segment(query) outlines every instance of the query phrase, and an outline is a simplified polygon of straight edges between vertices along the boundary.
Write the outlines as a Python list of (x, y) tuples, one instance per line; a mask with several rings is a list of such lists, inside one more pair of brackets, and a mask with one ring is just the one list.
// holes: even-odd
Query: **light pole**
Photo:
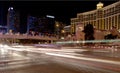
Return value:
[(58, 36), (59, 38), (59, 27), (60, 27), (58, 23), (56, 23), (56, 33)]
[(65, 30), (63, 30), (65, 29), (61, 30), (62, 36), (61, 38), (65, 38)]
[(65, 31), (66, 30), (62, 30), (61, 32), (63, 35), (64, 38)]

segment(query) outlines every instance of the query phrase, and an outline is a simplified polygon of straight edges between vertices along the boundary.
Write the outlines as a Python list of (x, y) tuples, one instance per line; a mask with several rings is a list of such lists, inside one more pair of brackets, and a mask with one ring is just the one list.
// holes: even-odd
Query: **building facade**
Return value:
[(65, 26), (63, 30), (64, 30), (66, 35), (70, 34), (71, 26), (72, 25), (67, 25), (69, 26)]
[(59, 37), (63, 32), (64, 28), (66, 24), (64, 24), (64, 23), (59, 21), (55, 21), (55, 35), (56, 33)]
[(103, 7), (105, 5), (103, 3), (99, 2), (96, 7), (97, 7), (96, 10), (94, 10), (86, 12), (81, 13), (77, 13), (77, 17), (75, 18), (71, 18), (71, 33), (77, 33), (75, 32), (76, 28), (76, 25), (80, 23), (81, 23), (85, 26), (87, 24), (91, 24), (98, 30), (111, 30), (112, 26), (116, 26), (118, 31), (120, 28), (120, 1), (117, 2), (107, 6)]
[(27, 32), (29, 35), (30, 31), (34, 31), (35, 27), (35, 22), (37, 19), (37, 18), (32, 16), (28, 16), (27, 19)]
[(68, 36), (69, 34), (70, 36), (71, 30), (71, 25), (67, 25), (69, 26), (64, 26), (63, 31), (62, 29), (62, 33), (65, 40)]
[(75, 36), (76, 36), (76, 40), (84, 40), (85, 38), (84, 37), (85, 35), (83, 31), (84, 29), (84, 27), (82, 23), (80, 23), (76, 25), (76, 28), (75, 33), (76, 31)]
[(46, 33), (53, 34), (54, 32), (55, 20), (51, 18), (45, 17), (40, 18), (32, 16), (28, 16), (27, 21), (27, 32), (28, 34), (31, 30), (32, 31), (40, 33)]
[(14, 7), (9, 7), (7, 17), (7, 28), (8, 26), (7, 32), (12, 31), (14, 33), (20, 32), (19, 31), (19, 27), (20, 21), (19, 16), (20, 18), (19, 13), (15, 13), (14, 9), (12, 8)]
[(7, 32), (7, 26), (0, 26), (0, 34), (8, 33)]
[(14, 24), (15, 32), (20, 32), (20, 13), (19, 12), (15, 12), (14, 20)]

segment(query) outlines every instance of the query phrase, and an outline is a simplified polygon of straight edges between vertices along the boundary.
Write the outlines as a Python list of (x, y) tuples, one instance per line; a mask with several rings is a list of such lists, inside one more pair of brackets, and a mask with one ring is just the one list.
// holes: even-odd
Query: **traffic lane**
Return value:
[[(42, 73), (117, 73), (117, 71), (114, 71), (108, 69), (108, 67), (106, 71), (106, 65), (99, 63), (98, 65), (98, 62), (94, 62), (82, 60), (74, 59), (70, 58), (60, 57), (45, 55), (43, 53), (42, 57), (44, 58), (38, 58), (39, 61), (46, 61), (46, 63), (41, 64), (37, 65), (33, 63), (33, 65), (25, 67), (17, 68), (12, 69), (0, 70), (1, 71), (0, 73), (3, 73), (1, 72), (6, 73), (39, 73), (37, 72)], [(44, 60), (41, 59), (45, 58), (44, 59)], [(100, 65), (102, 66), (99, 66)]]
[[(90, 67), (89, 68), (91, 68), (91, 66), (90, 65), (94, 65), (94, 67), (96, 67), (97, 63), (95, 65), (91, 63), (86, 65), (89, 65)], [(86, 64), (86, 62), (84, 63), (84, 61), (81, 63), (81, 65), (85, 65)], [(56, 59), (54, 59), (54, 57), (52, 56), (53, 58), (48, 58), (53, 60), (56, 61)], [(102, 66), (100, 65), (102, 68), (106, 67), (106, 66)], [(119, 71), (119, 68), (116, 69), (115, 67), (114, 69), (118, 70)], [(72, 62), (68, 62), (72, 64)], [(62, 61), (65, 61), (65, 60), (62, 60)], [(61, 61), (61, 60), (58, 60)], [(61, 64), (64, 65), (64, 64)], [(72, 65), (71, 65), (72, 68)], [(34, 56), (33, 56), (34, 57)], [(72, 59), (71, 59), (72, 60)], [(87, 62), (88, 63), (88, 62)], [(67, 64), (67, 63), (66, 63)], [(83, 64), (82, 64), (83, 63)], [(103, 65), (104, 65), (104, 64)], [(108, 67), (108, 66), (107, 66)], [(112, 67), (111, 68), (112, 68)]]
[[(27, 54), (30, 53), (29, 51)], [(35, 57), (37, 56), (32, 56)], [(62, 53), (61, 52), (61, 54), (62, 54)], [(89, 56), (88, 55), (88, 57), (89, 57)]]
[(90, 57), (95, 57), (103, 59), (107, 59), (112, 60), (120, 61), (120, 53), (119, 55), (120, 51), (119, 53), (117, 52), (112, 53), (110, 52), (96, 51), (85, 51), (81, 52), (77, 51), (75, 52), (76, 54), (76, 56), (82, 55), (86, 56), (86, 55)]
[(119, 73), (120, 72), (120, 62), (116, 62), (119, 63), (119, 64), (118, 66), (115, 62), (115, 64), (104, 62), (103, 61), (105, 60), (101, 61), (102, 62), (92, 59), (95, 61), (90, 60), (89, 62), (89, 59), (85, 58), (87, 59), (81, 58), (77, 59), (68, 57), (57, 56), (51, 55), (54, 56), (52, 60), (58, 63), (63, 63), (60, 65), (65, 64), (67, 66), (71, 65), (69, 66), (74, 67), (80, 68), (86, 66), (84, 67), (88, 67), (88, 70), (90, 68), (91, 70), (91, 68), (95, 70), (103, 71), (103, 73), (105, 72), (106, 73), (117, 73), (118, 72)]
[(65, 67), (58, 64), (52, 63), (45, 63), (47, 64), (33, 65), (26, 67), (19, 68), (11, 69), (4, 70), (0, 70), (0, 73), (77, 73), (81, 72), (79, 71)]
[[(90, 66), (90, 68), (86, 67), (83, 65), (82, 66), (78, 68), (73, 66), (67, 65), (66, 67), (66, 64), (57, 63), (51, 62), (49, 62), (49, 63), (37, 65), (34, 65), (26, 67), (12, 69), (4, 70), (0, 70), (0, 73), (109, 73), (111, 72), (101, 71), (96, 69), (96, 70), (91, 68)], [(113, 71), (112, 73), (114, 73)]]

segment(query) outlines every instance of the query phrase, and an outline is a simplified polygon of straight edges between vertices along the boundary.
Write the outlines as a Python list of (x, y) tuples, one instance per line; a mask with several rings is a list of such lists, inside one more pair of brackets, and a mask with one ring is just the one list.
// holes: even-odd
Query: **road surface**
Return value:
[(89, 50), (80, 50), (78, 49), (74, 51), (79, 51), (79, 53), (74, 52), (73, 50), (59, 49), (55, 50), (46, 48), (39, 48), (27, 47), (27, 48), (23, 46), (24, 47), (18, 48), (20, 49), (13, 47), (9, 47), (9, 50), (8, 47), (0, 47), (6, 49), (7, 51), (4, 50), (0, 51), (1, 52), (0, 59), (0, 73), (120, 73), (120, 60), (114, 60), (107, 57), (102, 56), (102, 59), (100, 56), (96, 56), (96, 54), (88, 53), (90, 52), (84, 52)]

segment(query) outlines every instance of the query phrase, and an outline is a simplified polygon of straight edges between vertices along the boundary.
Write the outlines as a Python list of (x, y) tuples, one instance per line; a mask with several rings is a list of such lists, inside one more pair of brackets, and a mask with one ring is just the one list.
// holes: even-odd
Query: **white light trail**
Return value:
[(100, 62), (113, 64), (120, 65), (120, 62), (118, 61), (112, 61), (100, 59), (91, 58), (85, 57), (80, 57), (68, 55), (59, 54), (53, 53), (45, 53), (45, 54), (53, 56), (57, 56), (62, 57), (70, 58), (83, 60), (93, 61)]
[[(73, 57), (72, 53), (74, 50), (73, 51), (71, 50), (67, 51), (69, 50), (60, 50), (48, 49), (44, 49), (32, 48), (28, 48), (30, 47), (26, 48), (22, 47), (22, 49), (20, 48), (14, 48), (7, 46), (5, 46), (5, 49), (9, 49), (19, 51), (24, 51), (33, 52), (40, 53), (44, 53), (48, 55), (56, 56), (69, 58), (78, 59), (92, 61), (100, 62), (107, 63), (120, 65), (120, 62), (118, 61), (112, 61), (100, 59), (90, 58), (86, 57), (82, 57), (78, 56), (80, 57), (74, 56)], [(70, 53), (71, 51), (71, 54), (67, 55), (64, 55), (66, 54), (62, 52)], [(56, 52), (56, 51), (58, 51), (57, 55)], [(55, 53), (54, 54), (54, 52), (55, 52)]]
[(120, 39), (116, 39), (114, 40), (93, 40), (81, 41), (66, 41), (60, 42), (56, 42), (56, 44), (68, 44), (73, 43), (71, 44), (76, 43), (98, 43), (105, 42), (103, 43), (112, 42), (120, 42)]

